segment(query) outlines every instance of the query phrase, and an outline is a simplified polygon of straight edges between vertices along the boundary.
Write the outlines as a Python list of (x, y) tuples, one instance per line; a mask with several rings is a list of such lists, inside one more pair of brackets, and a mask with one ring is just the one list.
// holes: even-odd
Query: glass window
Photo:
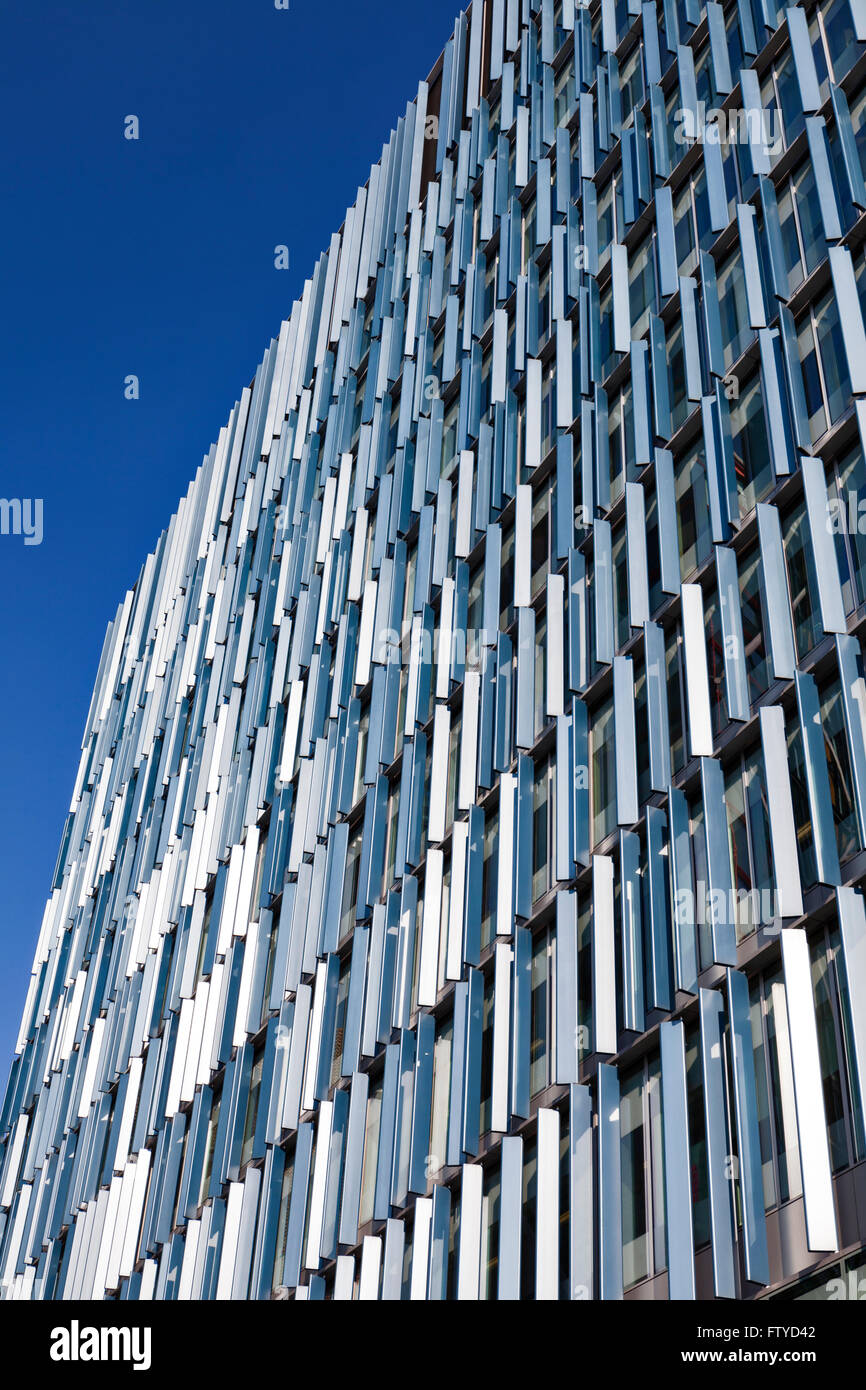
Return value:
[(643, 105), (646, 96), (643, 81), (642, 49), (638, 43), (624, 61), (620, 71), (620, 85), (623, 125), (632, 124), (634, 109)]
[(533, 599), (544, 585), (550, 569), (551, 539), (551, 524), (550, 507), (551, 489), (549, 478), (540, 491), (533, 499), (532, 516), (531, 561), (532, 569), (531, 592)]
[(819, 346), (830, 423), (835, 423), (848, 407), (851, 394), (851, 386), (835, 295), (829, 292), (814, 309), (816, 333)]
[(616, 780), (612, 701), (608, 700), (591, 717), (593, 830), (593, 843), (597, 845), (616, 828)]
[(817, 593), (817, 580), (811, 543), (806, 534), (807, 528), (805, 509), (802, 503), (782, 516), (781, 523), (791, 600), (795, 638), (799, 657), (805, 656), (823, 637)]
[(481, 938), (482, 950), (489, 945), (494, 936), (497, 900), (498, 866), (498, 812), (494, 811), (485, 814), (484, 847), (484, 854), (482, 880), (482, 919)]
[[(400, 781), (396, 781), (389, 787), (386, 833), (387, 843), (385, 861), (386, 867), (382, 888), (384, 892), (393, 884), (395, 875), (398, 818), (399, 814), (400, 788)], [(451, 766), (454, 767), (454, 755), (452, 746)], [(453, 805), (453, 795), (448, 802), (449, 806)]]
[(798, 341), (798, 352), (802, 370), (807, 411), (813, 444), (823, 435), (827, 427), (827, 420), (817, 348), (811, 316), (808, 311), (797, 325)]
[(794, 822), (801, 880), (804, 888), (810, 888), (817, 880), (817, 864), (815, 856), (815, 836), (812, 829), (812, 809), (809, 804), (809, 789), (806, 783), (806, 759), (798, 720), (792, 718), (788, 723), (788, 769), (791, 779), (791, 800), (794, 807)]
[(499, 629), (506, 632), (514, 620), (513, 600), (514, 596), (514, 527), (511, 523), (502, 533), (500, 584), (500, 602)]
[[(853, 23), (850, 3), (846, 0), (826, 0), (819, 8), (820, 18), (835, 83), (839, 83), (854, 64), (860, 52)], [(818, 69), (822, 83), (824, 77), (823, 64)], [(822, 87), (822, 99), (826, 96)]]
[(660, 1059), (657, 1054), (649, 1060), (647, 1068), (647, 1107), (650, 1141), (651, 1166), (650, 1171), (651, 1221), (654, 1273), (659, 1274), (667, 1268), (666, 1249), (666, 1202), (664, 1182), (663, 1134), (661, 1104), (661, 1072)]
[(252, 1156), (262, 1079), (264, 1052), (263, 1048), (258, 1048), (254, 1057), (251, 1073), (240, 1162), (242, 1167), (249, 1162)]
[(330, 1077), (330, 1085), (334, 1086), (340, 1078), (344, 1048), (345, 1031), (348, 1003), (351, 957), (347, 955), (341, 962), (338, 983), (334, 1049)]
[(551, 288), (551, 273), (549, 267), (540, 275), (539, 290), (538, 330), (539, 334), (538, 346), (539, 352), (551, 332), (552, 324), (551, 313), (552, 309)]
[(492, 317), (495, 306), (495, 291), (496, 275), (498, 264), (498, 254), (494, 251), (484, 256), (482, 312), (482, 328), (486, 329)]
[(832, 1169), (835, 1173), (848, 1166), (851, 1159), (849, 1152), (847, 1108), (845, 1101), (845, 1081), (843, 1077), (843, 1052), (837, 1012), (835, 1005), (836, 983), (832, 973), (832, 961), (822, 932), (820, 937), (811, 943), (812, 974), (827, 1128), (829, 1137)]
[(666, 599), (661, 587), (661, 558), (658, 519), (658, 508), (655, 490), (651, 489), (646, 499), (646, 520), (647, 554), (650, 612), (655, 615)]
[(779, 1200), (785, 1202), (800, 1194), (801, 1188), (799, 1158), (799, 1144), (793, 1083), (793, 1067), (788, 1029), (786, 991), (778, 967), (773, 973), (765, 978), (763, 985), (766, 1010), (767, 1060), (769, 1065), (773, 1111), (774, 1137), (777, 1157)]
[(363, 822), (359, 822), (354, 831), (350, 833), (348, 845), (341, 910), (340, 939), (344, 938), (354, 927), (360, 869), (360, 861), (363, 833)]
[(670, 411), (671, 431), (677, 432), (696, 408), (696, 404), (685, 395), (685, 356), (683, 348), (683, 324), (676, 322), (667, 335), (667, 388), (670, 398)]
[(710, 1233), (709, 1185), (699, 1029), (694, 1026), (686, 1031), (686, 1066), (691, 1175), (691, 1193), (693, 1205), (694, 1238), (696, 1249), (710, 1242)]
[(610, 495), (612, 505), (624, 494), (624, 462), (626, 454), (625, 435), (624, 396), (618, 392), (609, 399), (608, 406), (609, 455), (610, 477)]
[(381, 1077), (376, 1083), (371, 1085), (367, 1107), (364, 1155), (362, 1170), (359, 1223), (362, 1227), (372, 1220), (377, 1168), (383, 1087)]
[[(704, 826), (704, 815), (701, 795), (699, 793), (689, 800), (690, 825), (696, 889), (699, 894), (703, 894), (708, 883), (708, 874), (706, 850), (706, 838)], [(700, 968), (705, 969), (712, 965), (714, 958), (710, 915), (705, 909), (698, 911), (697, 933)]]
[(648, 332), (650, 314), (655, 311), (656, 305), (655, 274), (652, 239), (648, 235), (630, 258), (629, 270), (630, 302), (632, 330), (632, 339), (640, 339)]
[(754, 908), (752, 915), (754, 925), (759, 920), (766, 923), (774, 918), (773, 902), (774, 882), (773, 874), (768, 803), (762, 754), (756, 750), (744, 760), (743, 777), (747, 810), (752, 887), (761, 894), (760, 920)]
[(437, 1025), (434, 1053), (430, 1148), (427, 1176), (434, 1181), (446, 1162), (447, 1150), (453, 1030), (453, 1021), (450, 1017)]
[(853, 1151), (857, 1161), (862, 1161), (866, 1155), (866, 1137), (853, 1035), (849, 988), (838, 926), (832, 925), (829, 931), (829, 951), (832, 959), (835, 997), (837, 1003), (846, 1065), (847, 1089), (850, 1100), (853, 1135)]
[(534, 1135), (524, 1142), (521, 1220), (521, 1267), (520, 1296), (521, 1300), (531, 1300), (535, 1298), (535, 1278), (537, 1211), (537, 1140)]
[(710, 557), (712, 547), (706, 467), (700, 446), (694, 448), (678, 464), (676, 470), (676, 497), (682, 579), (686, 578)]
[(556, 432), (555, 410), (556, 402), (556, 361), (554, 359), (543, 368), (543, 375), (541, 409), (541, 455), (542, 459), (546, 457), (553, 445)]
[(530, 204), (523, 209), (522, 215), (523, 227), (523, 244), (522, 271), (526, 273), (526, 268), (534, 253), (536, 248), (535, 232), (536, 226), (536, 201), (534, 197)]
[(551, 995), (551, 967), (552, 939), (550, 931), (544, 931), (533, 942), (531, 981), (531, 1039), (530, 1062), (530, 1091), (533, 1096), (545, 1089), (549, 1082), (550, 1015)]
[[(784, 126), (786, 146), (790, 146), (797, 137), (805, 128), (805, 117), (791, 54), (789, 50), (777, 63), (775, 70), (776, 88)], [(771, 134), (775, 133), (771, 127)]]
[(717, 286), (725, 368), (729, 369), (755, 337), (755, 331), (750, 327), (745, 279), (740, 252), (737, 248), (728, 256), (717, 271)]
[(738, 6), (732, 6), (726, 17), (726, 37), (732, 74), (738, 73), (741, 68), (748, 66), (744, 53), (739, 21)]
[(698, 260), (695, 245), (695, 235), (692, 206), (691, 185), (687, 182), (685, 186), (674, 200), (674, 225), (676, 252), (680, 276), (689, 276), (697, 268)]
[(835, 537), (845, 611), (849, 614), (866, 596), (866, 468), (859, 445), (853, 449), (839, 461), (835, 468), (830, 469), (828, 479), (828, 497), (834, 501), (838, 509), (839, 519), (832, 522)]
[(500, 1229), (501, 1173), (499, 1160), (484, 1169), (482, 1214), (481, 1261), (481, 1282), (480, 1297), (486, 1300), (496, 1300), (498, 1290), (498, 1256)]
[(806, 398), (813, 443), (817, 441), (848, 407), (851, 389), (836, 300), (831, 290), (802, 317), (797, 326), (799, 354), (802, 365)]
[(539, 616), (536, 621), (535, 650), (534, 723), (534, 734), (538, 739), (546, 723), (545, 703), (546, 699), (547, 662), (546, 616)]
[(854, 133), (863, 172), (866, 172), (866, 118), (866, 85), (862, 84), (849, 96), (849, 106)]
[(716, 238), (716, 233), (712, 231), (711, 225), (709, 201), (706, 178), (702, 166), (698, 166), (700, 170), (694, 178), (693, 189), (695, 216), (698, 238), (698, 244), (701, 250), (707, 252)]
[(552, 887), (553, 849), (554, 844), (553, 823), (554, 791), (553, 783), (555, 764), (553, 759), (548, 759), (535, 766), (533, 801), (533, 870), (532, 891), (533, 903), (542, 897)]
[(741, 517), (747, 515), (759, 500), (769, 492), (775, 481), (769, 453), (769, 441), (763, 407), (763, 395), (760, 373), (756, 371), (751, 378), (739, 387), (737, 399), (730, 402), (730, 418), (735, 474), (739, 498)]
[(643, 1107), (644, 1073), (642, 1069), (622, 1082), (620, 1112), (621, 1134), (623, 1245), (623, 1278), (625, 1287), (629, 1288), (649, 1276), (649, 1250), (646, 1179), (648, 1167)]
[(795, 196), (791, 183), (787, 181), (778, 187), (777, 201), (783, 250), (787, 275), (789, 294), (793, 294), (805, 277), (802, 250), (795, 208)]
[(614, 222), (614, 184), (611, 180), (597, 195), (598, 240), (599, 252), (599, 270), (603, 269), (610, 257), (610, 246), (616, 240)]
[(592, 1005), (592, 934), (591, 895), (578, 894), (578, 1049), (580, 1063), (591, 1053), (593, 1024)]
[(284, 1287), (285, 1260), (291, 1197), (293, 1183), (295, 1154), (293, 1148), (287, 1155), (282, 1182), (275, 1257), (272, 1282), (274, 1288)]
[(612, 531), (612, 574), (614, 605), (615, 645), (618, 651), (628, 642), (631, 632), (629, 617), (628, 568), (627, 563), (626, 530), (624, 522)]
[[(726, 777), (726, 805), (731, 862), (732, 881), (737, 903), (741, 902), (741, 894), (751, 894), (752, 884), (744, 787), (739, 763)], [(737, 928), (738, 940), (742, 940), (749, 932), (750, 924), (738, 910), (737, 917)]]
[(480, 1130), (482, 1134), (489, 1132), (492, 1118), (493, 1039), (494, 1003), (494, 984), (492, 976), (485, 983), (482, 1011), (482, 1036)]
[(571, 64), (567, 63), (557, 78), (554, 91), (554, 121), (556, 126), (560, 126), (566, 122), (574, 105), (573, 72)]
[(672, 769), (675, 774), (684, 766), (686, 760), (684, 734), (685, 729), (679, 629), (675, 627), (668, 632), (666, 640), (666, 675), (670, 744)]
[(767, 659), (767, 648), (764, 635), (763, 592), (759, 551), (754, 547), (739, 560), (739, 578), (744, 647), (750, 701), (753, 705), (767, 689), (769, 684), (769, 669)]
[[(453, 824), (455, 811), (457, 790), (457, 780), (459, 764), (460, 739), (462, 727), (462, 714), (456, 714), (452, 716), (449, 744), (448, 782), (446, 793), (446, 834), (450, 833)], [(395, 811), (394, 824), (396, 831), (396, 813)]]
[(776, 1207), (778, 1201), (775, 1171), (773, 1133), (773, 1118), (771, 1112), (763, 1018), (763, 1003), (760, 979), (756, 979), (750, 987), (750, 1004), (756, 1083), (758, 1119), (765, 1208)]
[(637, 747), (638, 798), (641, 805), (648, 801), (652, 793), (650, 777), (649, 742), (647, 687), (644, 660), (640, 652), (636, 651), (633, 658)]
[(357, 746), (355, 780), (352, 798), (353, 807), (365, 792), (364, 774), (365, 772), (370, 716), (369, 699), (364, 704), (360, 717)]
[(831, 800), (839, 857), (844, 862), (860, 850), (859, 832), (853, 784), (843, 712), (841, 686), (837, 677), (819, 687), (821, 723), (829, 776)]
[(220, 1091), (213, 1099), (208, 1125), (205, 1158), (202, 1175), (202, 1182), (198, 1202), (198, 1207), (202, 1205), (208, 1194), (213, 1165), (221, 1108), (222, 1096)]
[(746, 939), (758, 926), (771, 924), (776, 916), (767, 802), (762, 756), (757, 749), (726, 768), (725, 792), (734, 903), (738, 942)]
[(710, 701), (713, 735), (717, 737), (728, 721), (724, 661), (724, 639), (721, 626), (717, 596), (714, 588), (711, 593), (704, 595), (704, 606)]
[(446, 478), (453, 472), (456, 465), (457, 445), (457, 435), (459, 412), (459, 397), (458, 395), (445, 411), (442, 440), (441, 469), (441, 477)]
[[(782, 968), (779, 964), (771, 972), (752, 980), (750, 996), (765, 1201), (768, 1208), (802, 1195), (799, 1144), (787, 1008)], [(838, 928), (832, 927), (828, 935), (822, 928), (810, 941), (812, 975), (825, 1108), (833, 1172), (838, 1172), (852, 1164), (862, 1153), (862, 1122), (850, 1065), (846, 1034), (846, 994), (839, 952)]]

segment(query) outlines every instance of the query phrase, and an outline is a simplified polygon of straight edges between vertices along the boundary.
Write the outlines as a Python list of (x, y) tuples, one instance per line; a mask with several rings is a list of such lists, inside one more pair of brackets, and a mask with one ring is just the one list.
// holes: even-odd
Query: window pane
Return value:
[(533, 799), (533, 881), (532, 896), (534, 902), (546, 893), (550, 885), (550, 810), (549, 762), (545, 761), (536, 768), (535, 773)]
[(790, 591), (795, 636), (799, 657), (805, 656), (823, 637), (817, 593), (817, 580), (811, 543), (806, 537), (806, 514), (802, 504), (782, 518), (782, 528)]
[(858, 852), (860, 845), (853, 786), (844, 721), (840, 683), (835, 679), (818, 690), (821, 703), (821, 723), (829, 774), (831, 799), (839, 858), (844, 861)]
[[(830, 486), (830, 493), (840, 504), (840, 521), (834, 525), (846, 613), (852, 611), (866, 594), (866, 468), (860, 448), (855, 448), (837, 464), (837, 484)], [(851, 566), (854, 570), (853, 585), (850, 575)]]
[(742, 354), (756, 333), (749, 325), (745, 280), (739, 251), (735, 251), (723, 264), (717, 275), (717, 284), (725, 367), (729, 368)]
[(533, 1096), (548, 1085), (548, 1027), (549, 1005), (549, 934), (545, 931), (534, 943), (532, 961), (531, 990), (531, 1042), (530, 1065), (530, 1089)]
[(752, 982), (750, 992), (751, 1016), (757, 1095), (757, 1105), (765, 1207), (769, 1209), (776, 1206), (778, 1201), (774, 1164), (773, 1133), (768, 1090), (765, 1047), (763, 1033), (760, 980)]
[(694, 1235), (696, 1249), (710, 1241), (709, 1189), (699, 1031), (694, 1026), (686, 1034), (686, 1061), (691, 1173), (691, 1194), (693, 1205)]
[(643, 1109), (643, 1069), (629, 1080), (623, 1080), (620, 1110), (622, 1171), (623, 1267), (624, 1287), (629, 1288), (649, 1275), (649, 1254), (647, 1224), (647, 1202), (646, 1183), (647, 1161)]
[(815, 1005), (824, 1100), (832, 1166), (834, 1173), (847, 1166), (849, 1159), (843, 1085), (839, 1051), (834, 1003), (835, 987), (823, 933), (811, 945), (812, 975), (815, 998)]
[(750, 703), (754, 704), (768, 688), (769, 679), (764, 632), (762, 587), (758, 550), (754, 549), (741, 558), (739, 563), (740, 581), (741, 613)]
[(706, 466), (701, 453), (694, 449), (678, 466), (676, 476), (676, 494), (682, 578), (686, 578), (709, 557), (712, 548)]
[(753, 888), (749, 853), (745, 795), (741, 770), (738, 762), (735, 769), (728, 773), (726, 781), (726, 803), (731, 861), (732, 878), (737, 904), (737, 930), (738, 940), (743, 940), (753, 929), (752, 913), (747, 909), (748, 899), (741, 895), (750, 894)]
[(616, 827), (615, 783), (615, 753), (613, 729), (613, 704), (609, 701), (592, 716), (592, 783), (593, 805), (593, 843), (598, 844)]
[(851, 387), (836, 300), (834, 294), (828, 294), (815, 310), (816, 326), (829, 409), (830, 421), (835, 423), (850, 405)]
[(731, 403), (730, 414), (735, 473), (739, 497), (741, 516), (745, 516), (772, 487), (775, 481), (769, 453), (769, 442), (763, 407), (763, 395), (760, 376), (757, 372), (740, 390), (739, 399)]

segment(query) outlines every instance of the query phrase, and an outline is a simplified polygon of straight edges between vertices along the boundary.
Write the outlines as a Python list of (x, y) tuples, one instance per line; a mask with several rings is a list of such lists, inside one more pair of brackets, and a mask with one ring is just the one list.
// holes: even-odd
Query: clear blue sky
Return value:
[[(426, 76), (452, 30), (461, 0), (291, 1), (289, 12), (275, 10), (273, 0), (40, 0), (4, 0), (0, 31), (0, 185), (3, 205), (0, 268), (0, 498), (44, 498), (44, 541), (38, 548), (0, 535), (0, 1096), (5, 1086), (39, 926), (78, 764), (82, 733), (106, 625), (304, 283), (421, 79)], [(140, 141), (125, 141), (122, 122), (129, 113), (140, 117)], [(140, 376), (141, 400), (124, 400), (126, 375)], [(291, 270), (274, 269), (274, 246), (290, 247)]]

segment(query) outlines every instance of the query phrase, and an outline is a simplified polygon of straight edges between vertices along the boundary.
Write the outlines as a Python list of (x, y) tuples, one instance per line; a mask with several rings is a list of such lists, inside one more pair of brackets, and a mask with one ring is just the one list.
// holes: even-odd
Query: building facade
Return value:
[(735, 1299), (866, 1296), (866, 718), (862, 639), (866, 626), (866, 3), (666, 0), (475, 0), (404, 115), (108, 630), (0, 1124), (0, 1287), (4, 1299)]

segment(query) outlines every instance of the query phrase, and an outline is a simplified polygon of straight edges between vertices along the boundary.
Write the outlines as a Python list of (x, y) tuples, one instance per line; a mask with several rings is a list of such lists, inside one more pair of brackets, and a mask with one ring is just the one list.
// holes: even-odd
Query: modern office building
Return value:
[(737, 1299), (866, 1296), (866, 696), (861, 638), (866, 630), (866, 1), (829, 0), (780, 9), (774, 1), (475, 0), (402, 118), (108, 630), (0, 1124), (0, 1285), (4, 1299)]

